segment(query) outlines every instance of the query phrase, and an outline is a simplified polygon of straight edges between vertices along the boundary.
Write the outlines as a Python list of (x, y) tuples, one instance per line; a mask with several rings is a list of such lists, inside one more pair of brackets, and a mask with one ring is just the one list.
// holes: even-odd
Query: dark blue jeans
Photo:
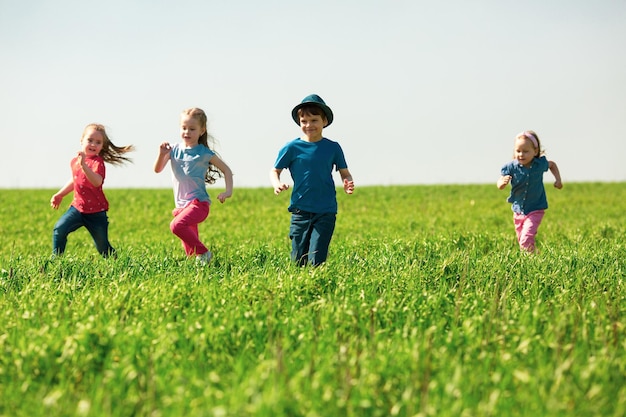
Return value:
[(329, 245), (334, 231), (336, 220), (336, 213), (311, 213), (295, 209), (291, 216), (290, 235), (292, 246), (291, 259), (300, 265), (305, 265), (309, 263), (315, 266), (325, 262), (328, 254)]
[(93, 239), (99, 253), (105, 258), (113, 254), (115, 250), (110, 244), (108, 238), (108, 219), (106, 211), (90, 214), (84, 214), (80, 212), (74, 207), (70, 206), (68, 210), (64, 213), (54, 226), (53, 237), (53, 254), (60, 255), (64, 253), (66, 247), (68, 235), (83, 226), (87, 228)]

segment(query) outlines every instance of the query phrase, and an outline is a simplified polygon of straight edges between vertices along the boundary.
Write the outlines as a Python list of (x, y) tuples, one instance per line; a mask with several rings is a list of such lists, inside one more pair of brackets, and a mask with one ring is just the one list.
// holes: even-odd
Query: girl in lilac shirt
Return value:
[(161, 143), (158, 156), (154, 166), (154, 171), (159, 174), (170, 160), (174, 187), (175, 208), (172, 213), (174, 217), (170, 224), (171, 231), (181, 239), (187, 257), (195, 256), (198, 262), (205, 265), (211, 261), (212, 254), (199, 238), (198, 225), (208, 217), (211, 202), (206, 189), (206, 183), (213, 184), (216, 180), (216, 175), (225, 177), (226, 190), (218, 195), (217, 199), (222, 203), (233, 194), (233, 177), (231, 169), (209, 146), (209, 142), (214, 139), (207, 133), (207, 117), (204, 111), (198, 108), (191, 108), (181, 112), (180, 129), (181, 142), (173, 145), (167, 142)]

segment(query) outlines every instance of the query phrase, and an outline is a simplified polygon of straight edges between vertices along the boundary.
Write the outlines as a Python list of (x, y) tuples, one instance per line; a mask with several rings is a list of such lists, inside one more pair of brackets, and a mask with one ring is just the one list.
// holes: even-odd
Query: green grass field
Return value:
[(547, 187), (550, 207), (538, 232), (539, 255), (524, 255), (518, 251), (506, 192), (489, 185), (361, 187), (351, 197), (338, 192), (339, 214), (328, 262), (319, 268), (297, 268), (290, 263), (288, 193), (274, 197), (271, 189), (235, 189), (234, 197), (223, 204), (215, 202), (208, 220), (200, 228), (201, 236), (216, 256), (207, 268), (186, 260), (180, 242), (168, 229), (173, 201), (171, 190), (105, 190), (110, 203), (110, 241), (118, 251), (118, 259), (100, 259), (85, 228), (71, 234), (65, 256), (51, 260), (52, 227), (72, 199), (69, 195), (58, 212), (48, 207), (53, 190), (0, 190), (0, 416), (616, 416), (626, 416), (626, 357), (624, 280), (626, 276), (626, 183), (582, 183), (565, 185), (563, 191)]

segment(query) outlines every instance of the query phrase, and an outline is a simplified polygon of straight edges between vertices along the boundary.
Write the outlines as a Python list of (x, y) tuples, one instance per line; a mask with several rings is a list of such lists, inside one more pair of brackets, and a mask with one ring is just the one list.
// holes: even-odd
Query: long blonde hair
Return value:
[(123, 154), (136, 150), (133, 145), (123, 146), (116, 146), (109, 138), (103, 125), (95, 123), (92, 123), (87, 125), (83, 131), (81, 138), (85, 135), (88, 129), (93, 129), (99, 132), (103, 137), (103, 145), (99, 155), (102, 157), (105, 162), (117, 165), (127, 162), (132, 162), (132, 160)]
[[(205, 131), (199, 138), (198, 143), (205, 146), (219, 156), (219, 154), (214, 150), (216, 141), (215, 138), (208, 133), (207, 124), (207, 117), (205, 112), (199, 108), (195, 107), (183, 110), (182, 115), (194, 118), (195, 120), (199, 122), (201, 128)], [(209, 184), (214, 184), (218, 178), (224, 177), (223, 173), (211, 163), (210, 163), (205, 176), (205, 182)]]

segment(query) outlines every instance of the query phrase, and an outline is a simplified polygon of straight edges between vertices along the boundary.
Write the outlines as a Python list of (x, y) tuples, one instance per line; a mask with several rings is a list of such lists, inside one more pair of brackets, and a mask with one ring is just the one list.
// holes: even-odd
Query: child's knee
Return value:
[(533, 250), (534, 252), (535, 244), (535, 236), (533, 235), (525, 234), (520, 237), (519, 244), (521, 249), (532, 252)]
[(170, 230), (174, 233), (176, 233), (177, 230), (180, 230), (180, 222), (179, 222), (175, 219), (171, 221), (169, 227), (170, 225)]
[(189, 225), (184, 222), (173, 220), (170, 224), (170, 229), (172, 233), (178, 236), (182, 236), (186, 234), (188, 229), (189, 229)]

